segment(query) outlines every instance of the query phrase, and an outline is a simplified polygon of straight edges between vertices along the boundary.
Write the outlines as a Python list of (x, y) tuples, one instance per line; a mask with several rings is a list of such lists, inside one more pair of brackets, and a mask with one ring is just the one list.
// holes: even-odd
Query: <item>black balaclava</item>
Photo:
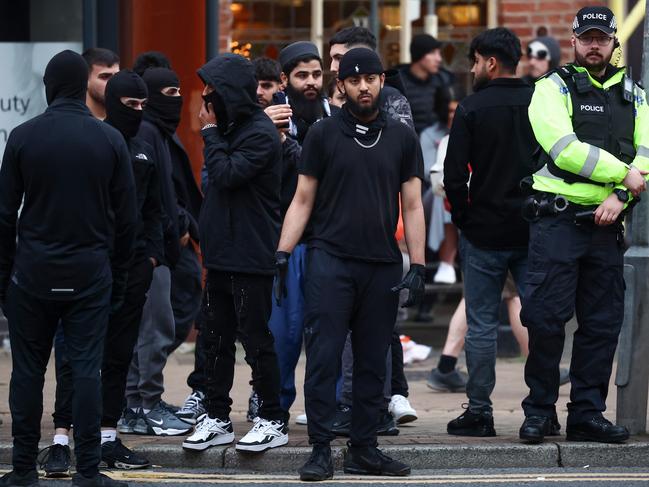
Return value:
[(146, 108), (144, 114), (144, 118), (154, 123), (170, 136), (174, 134), (179, 124), (183, 101), (181, 96), (167, 96), (162, 94), (160, 90), (166, 87), (179, 87), (179, 81), (177, 76), (172, 70), (165, 68), (150, 68), (145, 71), (142, 77), (147, 86), (149, 95)]
[(46, 67), (43, 80), (45, 86), (47, 102), (49, 106), (55, 99), (62, 98), (67, 98), (81, 100), (85, 100), (88, 81), (88, 65), (81, 55), (70, 50), (64, 50), (53, 57), (49, 62)]
[(142, 78), (132, 71), (126, 69), (117, 73), (110, 78), (106, 86), (105, 95), (105, 104), (107, 116), (105, 121), (120, 131), (126, 139), (132, 138), (137, 134), (143, 114), (143, 110), (136, 110), (128, 107), (119, 100), (123, 97), (142, 99), (148, 97), (147, 87)]

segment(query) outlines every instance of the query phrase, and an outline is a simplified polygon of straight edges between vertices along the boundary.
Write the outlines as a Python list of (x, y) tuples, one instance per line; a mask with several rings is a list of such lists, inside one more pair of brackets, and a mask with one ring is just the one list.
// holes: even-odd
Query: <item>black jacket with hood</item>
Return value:
[(203, 82), (212, 86), (222, 102), (221, 107), (215, 105), (218, 127), (203, 129), (205, 163), (208, 174), (208, 183), (200, 218), (201, 247), (204, 267), (214, 270), (269, 275), (274, 273), (274, 254), (278, 244), (280, 228), (281, 146), (277, 131), (271, 120), (256, 103), (257, 83), (251, 63), (243, 57), (232, 54), (223, 54), (211, 60), (197, 71)]
[(63, 51), (52, 58), (46, 69), (44, 78), (48, 107), (44, 113), (20, 125), (13, 130), (6, 146), (0, 171), (0, 304), (10, 280), (26, 292), (41, 299), (72, 300), (92, 294), (111, 285), (113, 273), (124, 274), (128, 272), (134, 249), (137, 222), (135, 185), (128, 148), (122, 136), (115, 128), (94, 118), (84, 103), (87, 84), (87, 65), (81, 56), (71, 51)]

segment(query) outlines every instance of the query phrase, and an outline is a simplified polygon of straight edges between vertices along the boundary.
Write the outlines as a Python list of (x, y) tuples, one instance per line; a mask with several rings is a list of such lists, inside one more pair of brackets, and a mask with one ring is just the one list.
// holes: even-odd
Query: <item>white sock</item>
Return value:
[(101, 433), (101, 444), (108, 442), (117, 440), (116, 439), (117, 430), (102, 430)]
[(53, 444), (56, 444), (64, 446), (68, 446), (69, 444), (69, 437), (66, 435), (59, 434), (55, 434), (53, 440)]
[(145, 408), (142, 409), (144, 414), (147, 414), (151, 412), (151, 409), (143, 409)]
[(135, 407), (136, 408), (130, 408), (132, 412), (137, 413), (139, 408)]
[(452, 269), (453, 271), (455, 270), (453, 265), (447, 262), (441, 261), (440, 260), (439, 267), (440, 270), (445, 269)]

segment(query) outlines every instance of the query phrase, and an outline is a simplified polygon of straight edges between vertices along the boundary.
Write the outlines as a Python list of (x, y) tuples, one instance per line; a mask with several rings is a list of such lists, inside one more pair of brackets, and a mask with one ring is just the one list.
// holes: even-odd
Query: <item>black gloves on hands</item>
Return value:
[(424, 297), (425, 291), (425, 266), (420, 264), (411, 264), (409, 271), (401, 282), (396, 286), (391, 289), (394, 292), (398, 292), (403, 289), (409, 289), (408, 298), (402, 307), (409, 307), (420, 303)]
[(110, 305), (110, 314), (112, 315), (119, 311), (123, 304), (125, 299), (126, 292), (127, 286), (128, 272), (121, 272), (113, 271), (113, 281), (111, 298)]
[(281, 307), (281, 300), (287, 296), (286, 279), (288, 268), (288, 260), (290, 256), (290, 252), (278, 251), (275, 255), (275, 278), (273, 286), (273, 293), (277, 305)]

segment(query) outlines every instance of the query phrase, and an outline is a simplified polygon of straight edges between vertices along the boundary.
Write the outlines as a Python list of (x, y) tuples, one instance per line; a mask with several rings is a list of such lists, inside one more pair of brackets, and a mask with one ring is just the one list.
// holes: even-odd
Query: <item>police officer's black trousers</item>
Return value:
[(334, 437), (331, 431), (336, 405), (336, 382), (340, 373), (341, 357), (348, 331), (351, 330), (352, 348), (354, 358), (353, 369), (352, 424), (350, 434), (353, 446), (376, 446), (376, 431), (383, 402), (383, 392), (386, 369), (385, 362), (395, 323), (399, 296), (390, 289), (400, 281), (402, 274), (402, 263), (371, 263), (355, 260), (338, 258), (321, 249), (309, 249), (307, 256), (307, 271), (305, 277), (305, 325), (304, 330), (306, 355), (305, 400), (310, 444), (328, 444)]
[(109, 316), (111, 288), (108, 287), (88, 296), (72, 300), (51, 300), (34, 297), (12, 283), (8, 290), (6, 307), (12, 350), (12, 371), (9, 400), (12, 417), (12, 434), (14, 439), (13, 460), (14, 469), (21, 472), (34, 470), (37, 455), (43, 405), (44, 376), (52, 348), (53, 338), (60, 321), (64, 331), (68, 357), (72, 370), (74, 391), (72, 406), (74, 430), (76, 469), (85, 476), (97, 475), (100, 454), (101, 384), (100, 370), (102, 361), (104, 338)]
[(209, 270), (204, 295), (200, 332), (205, 347), (206, 407), (209, 417), (216, 417), (224, 420), (229, 417), (232, 402), (229, 396), (233, 383), (235, 360), (235, 339), (239, 339), (245, 350), (245, 359), (252, 369), (252, 386), (259, 395), (262, 402), (259, 412), (260, 417), (270, 420), (287, 421), (287, 413), (281, 409), (279, 401), (280, 385), (279, 370), (273, 337), (268, 327), (268, 322), (271, 312), (272, 276), (246, 274)]
[(544, 217), (531, 224), (528, 268), (520, 318), (529, 331), (529, 354), (525, 369), (525, 380), (531, 391), (522, 403), (526, 415), (554, 416), (559, 386), (559, 367), (565, 335), (564, 325), (575, 313), (579, 325), (574, 337), (570, 368), (571, 390), (568, 419), (568, 424), (577, 424), (601, 415), (604, 410), (615, 351), (623, 319), (624, 295), (623, 262), (623, 242), (621, 224), (602, 227), (591, 224), (576, 226), (573, 213), (569, 210), (557, 216)]

